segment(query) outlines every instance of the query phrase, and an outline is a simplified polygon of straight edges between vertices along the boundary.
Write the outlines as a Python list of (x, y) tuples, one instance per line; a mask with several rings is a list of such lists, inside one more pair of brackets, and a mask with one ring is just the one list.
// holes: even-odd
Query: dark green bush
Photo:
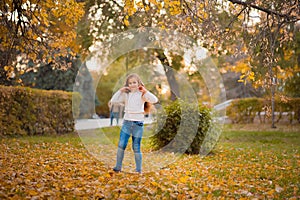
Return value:
[(159, 149), (163, 151), (168, 151), (177, 153), (198, 154), (203, 141), (206, 134), (210, 127), (212, 122), (212, 118), (210, 112), (208, 108), (202, 106), (198, 106), (181, 100), (178, 100), (167, 106), (162, 110), (157, 113), (157, 123), (154, 132), (153, 136), (151, 138), (151, 143), (155, 150)]
[[(242, 99), (234, 99), (231, 104), (227, 109), (226, 113), (230, 120), (234, 123), (253, 123), (256, 116), (258, 116), (260, 123), (264, 123), (270, 121), (271, 115), (271, 99), (255, 98), (244, 98)], [(283, 116), (282, 116), (284, 112), (288, 113), (289, 119), (290, 124), (295, 120), (300, 122), (300, 98), (294, 98), (290, 99), (282, 100), (278, 98), (275, 98), (275, 102), (276, 122), (282, 121)], [(262, 116), (262, 112), (266, 113)]]
[(252, 123), (257, 113), (263, 111), (264, 102), (263, 99), (255, 98), (246, 98), (242, 99), (236, 99), (232, 101), (230, 106), (227, 109), (227, 116), (231, 119), (233, 123)]
[[(25, 135), (48, 134), (61, 134), (75, 131), (74, 130), (74, 122), (72, 110), (72, 93), (60, 91), (49, 91), (36, 89), (32, 89), (25, 87), (12, 87), (0, 86), (0, 135)], [(73, 99), (80, 99), (80, 94), (75, 94)], [(75, 108), (73, 112), (78, 113)]]

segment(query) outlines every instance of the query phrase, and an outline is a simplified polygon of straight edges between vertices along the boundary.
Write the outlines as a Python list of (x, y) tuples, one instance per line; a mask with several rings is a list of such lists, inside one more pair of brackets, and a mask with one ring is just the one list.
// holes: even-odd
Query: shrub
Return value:
[(167, 106), (162, 110), (157, 113), (157, 121), (156, 125), (154, 129), (155, 132), (151, 138), (151, 143), (155, 150), (160, 149), (164, 151), (169, 151), (177, 153), (198, 154), (203, 141), (205, 136), (211, 125), (211, 121), (212, 117), (208, 108), (202, 106), (198, 106), (181, 100), (176, 100), (171, 104)]
[[(271, 117), (271, 99), (255, 98), (245, 98), (243, 99), (234, 99), (231, 104), (227, 109), (227, 115), (232, 122), (233, 123), (253, 123), (256, 116), (258, 116), (260, 123), (265, 123), (267, 118)], [(300, 123), (300, 98), (287, 99), (284, 101), (278, 98), (275, 98), (276, 123), (280, 121), (283, 117), (284, 112), (288, 113), (289, 118), (289, 122), (292, 123), (294, 119)], [(263, 118), (262, 116), (261, 112), (264, 112)]]
[[(72, 93), (60, 91), (49, 91), (36, 89), (32, 89), (25, 87), (12, 87), (0, 86), (0, 135), (25, 135), (48, 134), (60, 134), (74, 131), (74, 121), (72, 111)], [(79, 94), (75, 94), (73, 99), (80, 99)], [(73, 112), (78, 113), (78, 110)]]
[(242, 99), (237, 99), (233, 100), (227, 110), (227, 116), (231, 119), (233, 123), (251, 123), (253, 122), (256, 115), (256, 113), (263, 111), (263, 103), (264, 105), (263, 99), (255, 98), (246, 98)]

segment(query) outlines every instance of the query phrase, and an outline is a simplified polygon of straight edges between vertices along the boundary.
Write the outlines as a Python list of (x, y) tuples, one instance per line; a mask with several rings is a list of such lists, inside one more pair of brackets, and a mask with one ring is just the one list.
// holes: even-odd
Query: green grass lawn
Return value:
[[(115, 174), (108, 168), (101, 159), (92, 155), (77, 134), (72, 134), (57, 136), (34, 136), (1, 138), (0, 169), (0, 199), (26, 198), (49, 199), (102, 199), (213, 199), (300, 199), (300, 136), (299, 127), (281, 126), (276, 129), (270, 129), (265, 126), (254, 126), (226, 125), (218, 143), (212, 153), (205, 157), (184, 155), (175, 162), (159, 170), (139, 175), (126, 172)], [(81, 134), (104, 134), (113, 145), (117, 145), (120, 128), (115, 127), (82, 132)], [(145, 139), (142, 144), (144, 152), (151, 151), (149, 140)], [(111, 160), (115, 160), (115, 151), (111, 155), (107, 155)], [(145, 137), (147, 138), (151, 132), (145, 128)], [(87, 141), (94, 141), (95, 137), (90, 137)]]

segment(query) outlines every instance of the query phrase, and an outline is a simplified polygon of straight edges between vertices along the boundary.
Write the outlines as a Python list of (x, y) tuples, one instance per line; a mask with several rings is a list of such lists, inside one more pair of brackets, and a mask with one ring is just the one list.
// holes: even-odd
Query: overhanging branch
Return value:
[(234, 4), (237, 4), (242, 5), (246, 7), (250, 7), (255, 9), (266, 13), (271, 15), (275, 15), (285, 19), (287, 21), (291, 22), (295, 22), (300, 20), (300, 17), (294, 16), (288, 15), (290, 14), (285, 14), (269, 9), (261, 7), (251, 3), (251, 2), (236, 0), (227, 0)]

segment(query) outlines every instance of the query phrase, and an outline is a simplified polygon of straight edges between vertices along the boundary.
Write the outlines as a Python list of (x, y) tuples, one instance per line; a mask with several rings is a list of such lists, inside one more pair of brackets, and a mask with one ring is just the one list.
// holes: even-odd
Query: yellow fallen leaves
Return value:
[(184, 176), (179, 178), (180, 183), (187, 183), (187, 182), (189, 178), (189, 176)]
[[(86, 149), (76, 143), (51, 141), (45, 142), (32, 141), (17, 138), (13, 139), (6, 138), (1, 140), (0, 147), (0, 199), (19, 198), (45, 199), (49, 198), (56, 199), (152, 199), (253, 199), (296, 199), (300, 198), (299, 189), (300, 180), (299, 153), (291, 152), (274, 152), (270, 150), (258, 152), (248, 148), (227, 148), (221, 147), (215, 151), (215, 155), (202, 158), (195, 156), (184, 156), (175, 163), (160, 170), (140, 175), (126, 172), (115, 173), (89, 155)], [(293, 151), (299, 152), (299, 148)]]

